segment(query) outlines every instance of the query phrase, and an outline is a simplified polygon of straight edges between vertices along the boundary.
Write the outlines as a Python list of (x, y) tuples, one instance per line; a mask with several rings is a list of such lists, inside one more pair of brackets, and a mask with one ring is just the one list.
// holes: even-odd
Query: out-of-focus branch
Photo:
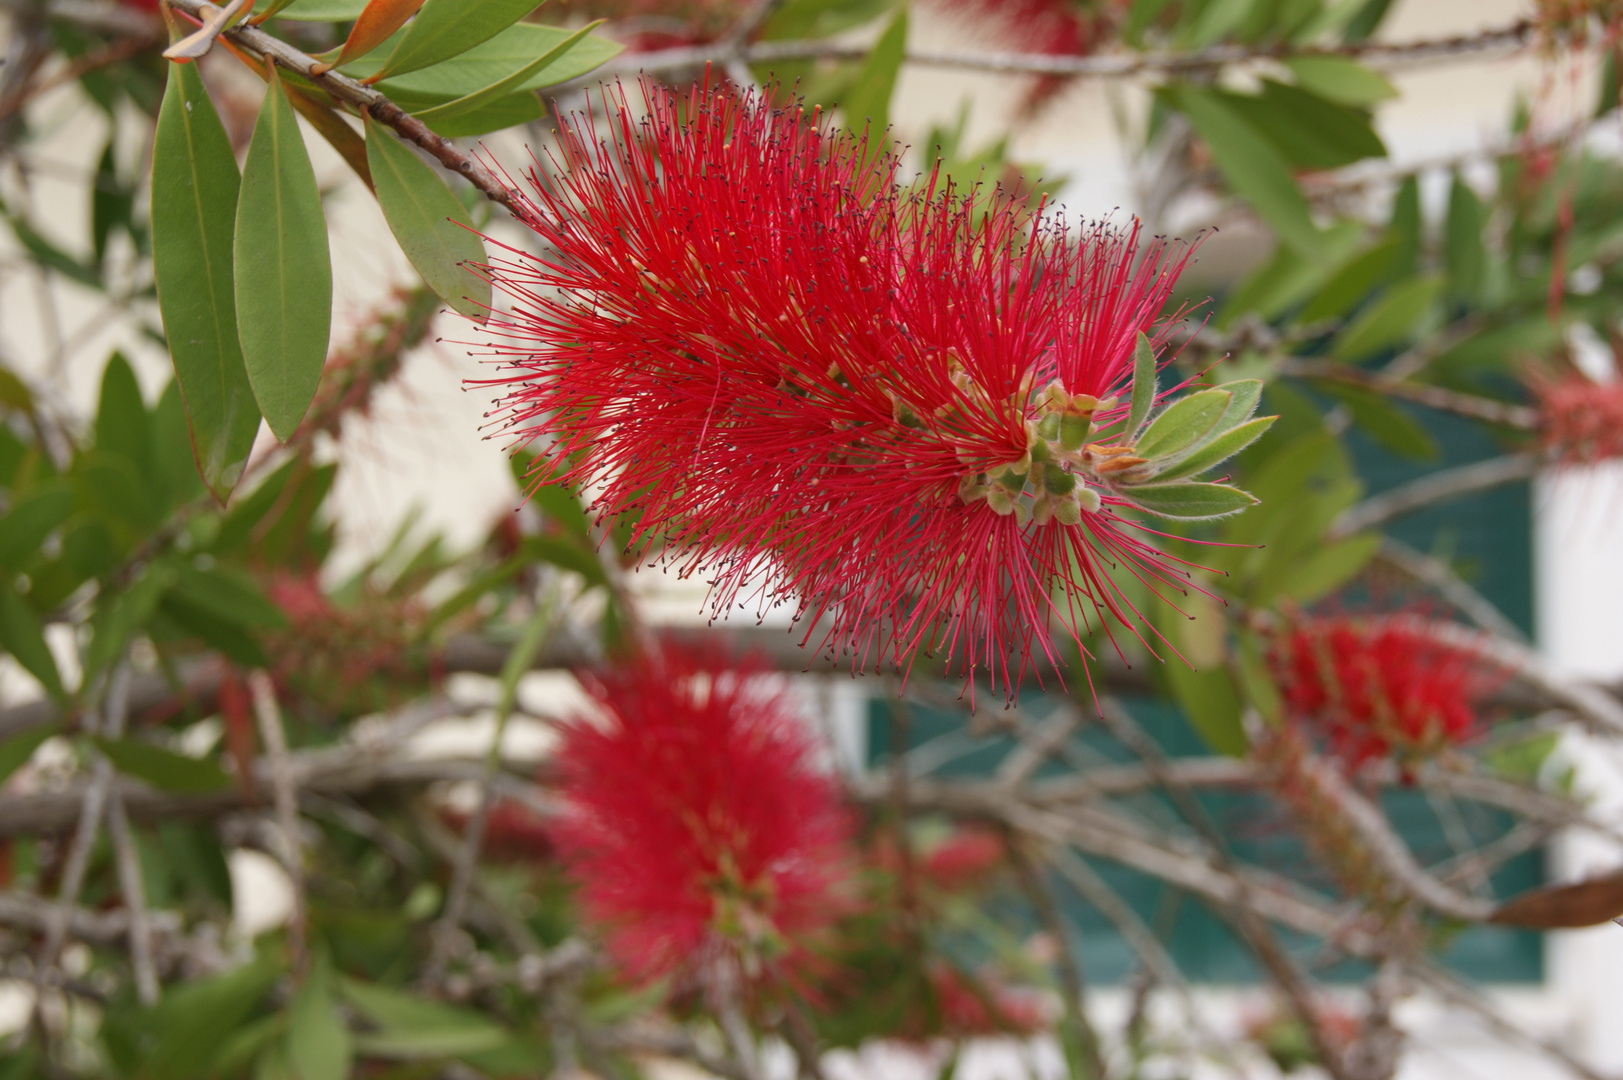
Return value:
[(1303, 359), (1293, 359), (1280, 367), (1280, 374), (1297, 377), (1322, 379), (1360, 387), (1443, 411), (1490, 423), (1526, 430), (1536, 429), (1539, 414), (1530, 407), (1503, 402), (1432, 385), (1394, 378), (1382, 373), (1327, 361)]
[(250, 672), (248, 682), (260, 736), (265, 748), (281, 842), (280, 860), (289, 878), (292, 898), (289, 922), (288, 944), (293, 969), (301, 978), (307, 962), (306, 943), (307, 910), (301, 845), (299, 831), (298, 784), (291, 766), (281, 713), (269, 675), (262, 671)]
[[(1507, 26), (1471, 34), (1401, 42), (1349, 42), (1334, 47), (1299, 49), (1283, 46), (1224, 45), (1192, 51), (1080, 56), (994, 51), (908, 50), (903, 63), (989, 73), (1094, 78), (1113, 78), (1205, 72), (1231, 65), (1309, 56), (1354, 56), (1388, 66), (1466, 57), (1516, 48), (1528, 41), (1536, 26), (1531, 20), (1521, 20)], [(605, 74), (653, 73), (728, 64), (735, 61), (759, 65), (817, 59), (859, 59), (868, 55), (869, 47), (825, 40), (763, 41), (744, 47), (733, 41), (631, 54), (600, 69)]]
[(1526, 635), (1484, 596), (1464, 581), (1443, 561), (1426, 554), (1388, 536), (1383, 536), (1377, 558), (1418, 582), (1431, 587), (1445, 600), (1483, 630), (1520, 642), (1526, 642)]
[(1523, 453), (1503, 456), (1435, 472), (1372, 497), (1346, 510), (1332, 525), (1327, 535), (1327, 540), (1336, 540), (1367, 529), (1379, 527), (1396, 518), (1445, 500), (1533, 478), (1542, 464), (1536, 455)]

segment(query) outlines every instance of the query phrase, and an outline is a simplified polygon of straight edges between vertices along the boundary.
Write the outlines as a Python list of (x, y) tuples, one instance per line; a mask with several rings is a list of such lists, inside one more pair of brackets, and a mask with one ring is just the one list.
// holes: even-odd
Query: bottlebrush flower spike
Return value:
[(1561, 379), (1536, 378), (1529, 382), (1538, 403), (1540, 441), (1546, 453), (1557, 462), (1570, 465), (1592, 464), (1611, 459), (1623, 458), (1623, 382), (1597, 383), (1580, 374), (1573, 374)]
[(1158, 595), (1188, 587), (1184, 564), (1155, 547), (1155, 532), (1119, 512), (1132, 507), (1170, 518), (1223, 517), (1256, 501), (1235, 488), (1190, 479), (1244, 447), (1272, 421), (1251, 418), (1262, 384), (1248, 381), (1184, 396), (1152, 419), (1162, 309), (1189, 252), (1099, 224), (1079, 234), (1001, 197), (983, 212), (934, 176), (907, 192), (895, 185), (896, 161), (832, 131), (814, 114), (707, 87), (679, 94), (643, 83), (644, 112), (608, 90), (606, 133), (589, 120), (563, 124), (554, 176), (534, 170), (523, 220), (540, 236), (545, 254), (511, 251), (490, 273), (515, 302), (511, 316), (487, 324), (507, 339), (498, 424), (546, 449), (541, 467), (597, 494), (594, 510), (631, 521), (634, 550), (665, 545), (681, 573), (711, 573), (714, 610), (728, 610), (747, 586), (809, 618), (825, 644), (909, 666), (919, 651), (936, 651), (968, 673), (985, 670), (1012, 698), (1037, 646), (1055, 663), (1050, 621), (1079, 642), (1097, 616), (1133, 630), (1143, 621), (1104, 565), (1141, 579)]
[(1439, 641), (1404, 618), (1361, 619), (1344, 617), (1301, 621), (1284, 634), (1271, 659), (1291, 718), (1323, 733), (1329, 749), (1355, 768), (1369, 761), (1392, 759), (1405, 766), (1423, 761), (1476, 735), (1479, 725), (1475, 703), (1505, 677), (1479, 655)]
[(789, 973), (800, 946), (840, 915), (849, 826), (832, 780), (814, 765), (814, 748), (787, 695), (764, 678), (764, 669), (707, 660), (667, 647), (660, 658), (644, 657), (622, 669), (584, 679), (604, 715), (604, 724), (577, 721), (565, 728), (557, 759), (567, 810), (550, 830), (576, 881), (586, 913), (605, 928), (609, 949), (632, 978), (642, 982), (668, 975), (704, 978), (718, 959), (734, 963), (749, 977)]

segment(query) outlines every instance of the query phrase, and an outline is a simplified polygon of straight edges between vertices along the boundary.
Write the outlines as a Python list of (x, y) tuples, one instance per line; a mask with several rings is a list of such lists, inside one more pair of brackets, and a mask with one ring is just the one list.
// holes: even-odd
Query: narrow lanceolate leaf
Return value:
[(330, 967), (325, 963), (318, 963), (294, 1000), (289, 1011), (288, 1054), (297, 1076), (304, 1080), (345, 1080), (350, 1074), (353, 1052), (349, 1031), (337, 1009), (333, 993)]
[(118, 771), (145, 781), (160, 790), (189, 793), (201, 793), (223, 790), (231, 785), (230, 777), (212, 761), (185, 756), (152, 744), (128, 738), (116, 739), (92, 737), (92, 741)]
[(364, 81), (369, 83), (391, 76), (428, 67), (460, 54), (490, 39), (538, 7), (537, 0), (481, 0), (477, 3), (469, 3), (465, 0), (427, 0), (390, 55), (383, 68)]
[(1167, 408), (1149, 427), (1136, 444), (1136, 455), (1146, 458), (1169, 457), (1194, 445), (1212, 431), (1232, 400), (1232, 395), (1226, 390), (1211, 389), (1183, 397)]
[(1156, 360), (1153, 348), (1147, 336), (1141, 332), (1137, 335), (1129, 416), (1125, 431), (1126, 438), (1130, 441), (1150, 413), (1157, 393)]
[(65, 700), (66, 695), (57, 666), (44, 638), (43, 627), (37, 615), (5, 579), (0, 579), (0, 650), (9, 654), (44, 687), (48, 694), (59, 702)]
[(512, 92), (516, 92), (523, 83), (564, 55), (604, 21), (598, 20), (578, 30), (556, 46), (507, 76), (463, 97), (414, 113), (418, 118), (430, 125), (463, 116), (476, 111)]
[(889, 126), (891, 102), (904, 53), (908, 26), (907, 9), (901, 6), (870, 53), (861, 71), (841, 104), (847, 128), (856, 134), (868, 133), (870, 149), (884, 147), (888, 142), (885, 132)]
[(336, 61), (320, 67), (318, 73), (365, 55), (389, 38), (422, 6), (424, 0), (370, 0), (356, 19)]
[(232, 237), (240, 181), (231, 145), (193, 65), (177, 64), (168, 66), (169, 77), (158, 120), (153, 151), (151, 224), (153, 253), (159, 305), (188, 420), (194, 457), (205, 483), (222, 503), (232, 491), (257, 433), (260, 415), (249, 383), (239, 343), (233, 294)]
[(54, 723), (30, 730), (24, 731), (0, 742), (0, 784), (4, 783), (15, 771), (30, 760), (36, 750), (48, 739), (59, 733), (59, 727)]
[(1264, 384), (1260, 379), (1238, 380), (1221, 384), (1214, 388), (1231, 393), (1231, 400), (1213, 431), (1219, 433), (1227, 431), (1250, 419), (1259, 404)]
[(1186, 520), (1200, 520), (1224, 517), (1245, 510), (1259, 501), (1247, 492), (1227, 485), (1210, 483), (1174, 482), (1140, 485), (1122, 490), (1121, 494), (1142, 509), (1161, 517)]
[(1269, 429), (1278, 417), (1273, 416), (1254, 419), (1234, 427), (1209, 441), (1180, 462), (1157, 473), (1157, 481), (1167, 481), (1195, 476), (1217, 465), (1243, 450)]
[(389, 131), (369, 118), (366, 122), (366, 146), (377, 197), (389, 227), (413, 266), (437, 295), (458, 312), (482, 320), (487, 316), (492, 295), (490, 281), (467, 264), (483, 264), (486, 252), (466, 210), (437, 175)]
[(1174, 86), (1161, 91), (1186, 117), (1208, 147), (1217, 166), (1233, 191), (1247, 199), (1285, 245), (1301, 254), (1312, 255), (1323, 246), (1323, 238), (1313, 222), (1308, 202), (1292, 177), (1290, 166), (1278, 149), (1214, 92), (1189, 86)]
[(249, 147), (235, 226), (235, 291), (239, 333), (245, 365), (257, 401), (274, 433), (283, 441), (292, 435), (314, 395), (324, 362), (330, 334), (332, 282), (326, 227), (317, 181), (280, 78), (272, 78), (269, 83)]

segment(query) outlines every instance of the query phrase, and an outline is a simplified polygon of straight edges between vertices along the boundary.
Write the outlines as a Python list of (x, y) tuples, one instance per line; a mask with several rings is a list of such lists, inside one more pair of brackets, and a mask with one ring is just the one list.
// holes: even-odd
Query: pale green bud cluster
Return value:
[[(1025, 407), (1027, 447), (1020, 459), (962, 475), (957, 494), (967, 506), (983, 500), (998, 515), (1015, 517), (1019, 523), (1080, 525), (1083, 514), (1099, 512), (1105, 493), (1127, 500), (1138, 508), (1162, 517), (1195, 520), (1226, 516), (1256, 503), (1254, 497), (1233, 486), (1191, 479), (1242, 450), (1267, 430), (1275, 417), (1253, 418), (1263, 384), (1255, 380), (1236, 382), (1184, 396), (1151, 416), (1156, 391), (1154, 353), (1146, 337), (1140, 334), (1129, 415), (1097, 429), (1094, 415), (1115, 403), (1084, 394), (1072, 394), (1056, 380), (1036, 391), (1027, 378), (1018, 396)], [(960, 362), (953, 360), (951, 379), (973, 402), (990, 403), (990, 397)], [(918, 427), (919, 419), (898, 398), (896, 421)]]

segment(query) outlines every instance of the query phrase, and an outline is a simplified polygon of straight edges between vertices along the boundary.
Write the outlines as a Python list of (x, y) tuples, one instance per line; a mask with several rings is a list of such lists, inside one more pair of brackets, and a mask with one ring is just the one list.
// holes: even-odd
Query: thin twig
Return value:
[(1061, 994), (1067, 1019), (1074, 1031), (1089, 1080), (1103, 1080), (1105, 1073), (1099, 1038), (1086, 1013), (1086, 982), (1077, 954), (1061, 921), (1059, 907), (1051, 884), (1026, 849), (1023, 837), (1010, 836), (1009, 854), (1022, 888), (1045, 930), (1054, 942)]
[(1279, 373), (1283, 375), (1340, 382), (1410, 401), (1438, 410), (1490, 423), (1530, 431), (1538, 427), (1538, 411), (1526, 406), (1513, 404), (1428, 384), (1393, 378), (1385, 374), (1327, 361), (1294, 358), (1281, 366)]
[[(499, 178), (473, 157), (460, 151), (450, 140), (436, 134), (381, 93), (335, 71), (328, 71), (314, 58), (258, 28), (240, 24), (223, 32), (222, 36), (260, 59), (271, 58), (280, 66), (293, 70), (310, 79), (334, 98), (354, 107), (421, 148), (447, 169), (464, 177), (488, 199), (516, 214), (514, 194)], [(206, 0), (170, 0), (171, 6), (205, 21), (220, 9)]]
[(1179, 784), (1167, 768), (1166, 757), (1159, 747), (1138, 725), (1129, 712), (1112, 699), (1100, 699), (1100, 720), (1143, 761), (1191, 826), (1204, 838), (1216, 866), (1230, 874), (1238, 887), (1233, 899), (1217, 907), (1218, 914), (1238, 932), (1281, 988), (1301, 1024), (1308, 1033), (1320, 1062), (1334, 1080), (1351, 1080), (1339, 1049), (1325, 1030), (1312, 999), (1310, 983), (1285, 950), (1276, 932), (1258, 913), (1255, 887), (1241, 872), (1222, 834), (1187, 786)]
[[(1222, 45), (1194, 51), (1080, 56), (995, 51), (909, 50), (904, 54), (903, 63), (993, 73), (1071, 77), (1114, 78), (1209, 71), (1231, 65), (1302, 57), (1343, 56), (1394, 65), (1464, 57), (1521, 46), (1529, 37), (1536, 25), (1530, 20), (1520, 20), (1508, 26), (1473, 34), (1400, 42), (1364, 41), (1327, 48), (1298, 49), (1285, 46)], [(600, 69), (603, 74), (655, 73), (739, 61), (754, 65), (819, 59), (850, 60), (866, 58), (871, 47), (827, 40), (761, 41), (741, 50), (719, 42), (628, 55)]]
[[(129, 942), (132, 966), (138, 998), (143, 1004), (150, 1005), (156, 1002), (161, 991), (154, 959), (152, 936), (139, 858), (121, 796), (117, 787), (110, 784), (106, 812), (109, 831), (113, 843), (122, 897), (129, 919)], [(111, 739), (121, 738), (127, 721), (131, 678), (128, 660), (119, 662), (111, 680), (105, 710), (104, 734)]]
[(1327, 534), (1327, 540), (1339, 539), (1367, 529), (1379, 527), (1396, 518), (1442, 501), (1530, 479), (1536, 474), (1542, 463), (1535, 454), (1521, 453), (1497, 457), (1432, 473), (1374, 496), (1348, 509), (1333, 522)]
[(115, 791), (110, 797), (107, 809), (108, 825), (114, 847), (121, 892), (128, 915), (130, 955), (138, 998), (143, 1005), (155, 1004), (160, 994), (160, 986), (154, 960), (152, 938), (141, 870), (128, 819), (119, 795)]
[(1416, 581), (1431, 587), (1445, 600), (1482, 629), (1512, 640), (1525, 643), (1527, 638), (1524, 632), (1507, 618), (1494, 604), (1458, 576), (1447, 563), (1388, 536), (1383, 536), (1377, 557)]
[(292, 899), (288, 928), (288, 941), (291, 965), (297, 977), (302, 977), (307, 961), (306, 939), (307, 905), (300, 838), (297, 781), (291, 767), (281, 713), (269, 675), (261, 669), (249, 673), (248, 681), (260, 735), (265, 748), (282, 846), (281, 860), (290, 882)]

